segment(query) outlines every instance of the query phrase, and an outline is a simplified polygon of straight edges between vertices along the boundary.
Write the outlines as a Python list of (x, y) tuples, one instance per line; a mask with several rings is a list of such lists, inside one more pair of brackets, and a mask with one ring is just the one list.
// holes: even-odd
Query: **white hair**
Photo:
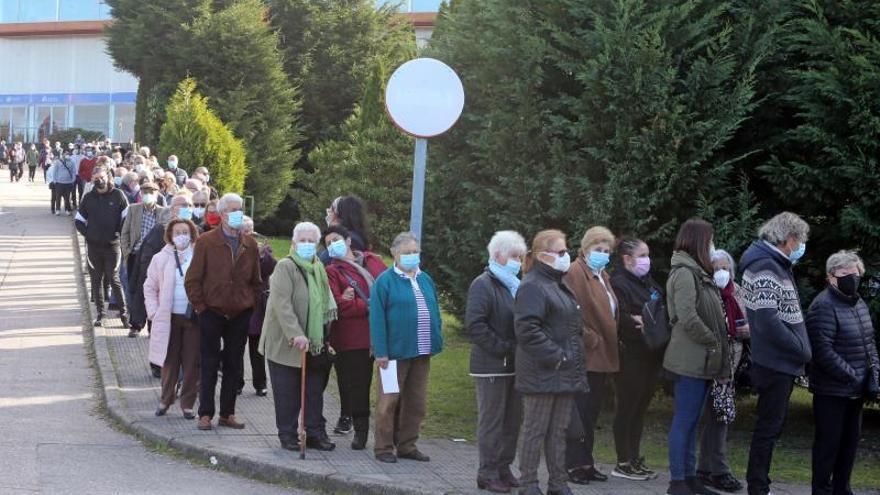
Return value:
[(725, 250), (721, 249), (717, 249), (711, 259), (712, 262), (721, 261), (727, 261), (729, 265), (731, 274), (732, 275), (736, 274), (736, 265), (734, 259), (730, 253)]
[(218, 213), (222, 213), (227, 212), (230, 206), (230, 203), (239, 203), (243, 208), (244, 204), (243, 199), (238, 194), (232, 193), (227, 193), (222, 196), (219, 200), (217, 207)]
[(254, 233), (254, 223), (252, 218), (246, 215), (242, 217), (243, 219), (241, 230), (243, 233), (250, 234)]
[(313, 232), (316, 234), (316, 238), (320, 238), (321, 232), (319, 227), (315, 224), (311, 222), (300, 222), (294, 227), (292, 235), (292, 240), (296, 241), (298, 237), (302, 234), (309, 232)]
[(409, 232), (402, 232), (396, 236), (391, 245), (390, 250), (393, 255), (397, 255), (401, 247), (406, 244), (412, 242), (419, 246), (419, 241), (413, 233)]
[(150, 148), (146, 146), (143, 146), (139, 148), (139, 152), (141, 155), (148, 156), (150, 155)]
[(794, 237), (799, 243), (806, 243), (810, 229), (808, 224), (799, 216), (790, 212), (784, 212), (775, 216), (763, 224), (759, 229), (758, 234), (761, 239), (766, 241), (775, 246), (783, 244), (787, 242), (789, 238)]
[(827, 259), (826, 266), (826, 273), (831, 274), (839, 270), (848, 268), (851, 266), (855, 265), (858, 270), (859, 275), (863, 275), (865, 271), (864, 265), (862, 260), (855, 251), (842, 250), (833, 254)]
[(527, 251), (527, 247), (524, 238), (518, 232), (512, 231), (498, 231), (492, 237), (487, 247), (490, 260), (495, 260), (499, 256), (509, 257), (512, 253), (520, 253), (524, 255)]

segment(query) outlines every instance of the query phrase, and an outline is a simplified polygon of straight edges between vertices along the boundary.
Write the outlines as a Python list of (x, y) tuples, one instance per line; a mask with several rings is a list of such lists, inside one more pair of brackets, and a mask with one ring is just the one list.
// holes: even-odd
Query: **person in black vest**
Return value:
[(104, 280), (109, 278), (112, 291), (118, 305), (123, 328), (129, 328), (127, 308), (123, 295), (119, 271), (121, 256), (119, 241), (122, 224), (128, 210), (128, 202), (123, 192), (116, 188), (108, 178), (107, 170), (102, 166), (94, 169), (92, 176), (93, 190), (84, 197), (79, 207), (75, 223), (77, 230), (85, 237), (87, 244), (87, 256), (90, 269), (92, 296), (96, 306), (97, 313), (94, 326), (102, 326), (104, 314)]
[(827, 258), (826, 267), (828, 285), (813, 301), (807, 313), (806, 324), (814, 357), (810, 369), (810, 389), (813, 394), (813, 407), (815, 422), (815, 432), (812, 456), (812, 495), (851, 495), (850, 479), (861, 433), (862, 412), (864, 401), (877, 399), (878, 353), (874, 338), (874, 331), (868, 307), (859, 294), (858, 289), (865, 270), (863, 262), (854, 252), (841, 251)]

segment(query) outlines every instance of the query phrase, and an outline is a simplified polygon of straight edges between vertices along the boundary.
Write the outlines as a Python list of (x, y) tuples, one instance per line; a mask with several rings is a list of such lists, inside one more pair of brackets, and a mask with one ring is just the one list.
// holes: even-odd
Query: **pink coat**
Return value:
[(174, 247), (168, 244), (151, 259), (144, 285), (144, 299), (148, 319), (152, 321), (150, 340), (149, 359), (151, 363), (163, 367), (167, 352), (171, 330), (171, 319), (175, 285), (175, 278), (176, 264), (174, 256)]

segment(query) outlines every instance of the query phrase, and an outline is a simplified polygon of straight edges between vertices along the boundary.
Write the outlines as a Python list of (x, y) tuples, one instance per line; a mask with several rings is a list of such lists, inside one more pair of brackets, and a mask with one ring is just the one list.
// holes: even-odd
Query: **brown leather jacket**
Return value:
[(610, 282), (610, 278), (605, 270), (600, 273), (614, 300), (614, 304), (618, 309), (617, 313), (612, 313), (608, 293), (602, 283), (586, 263), (583, 256), (580, 254), (562, 280), (572, 292), (580, 305), (585, 327), (584, 338), (587, 360), (586, 371), (610, 373), (619, 371), (619, 361), (618, 324), (619, 304)]
[(185, 277), (185, 288), (190, 303), (198, 314), (209, 309), (230, 319), (254, 307), (262, 286), (261, 282), (258, 245), (250, 236), (242, 235), (237, 253), (233, 254), (232, 249), (224, 234), (221, 226), (197, 238), (193, 258)]

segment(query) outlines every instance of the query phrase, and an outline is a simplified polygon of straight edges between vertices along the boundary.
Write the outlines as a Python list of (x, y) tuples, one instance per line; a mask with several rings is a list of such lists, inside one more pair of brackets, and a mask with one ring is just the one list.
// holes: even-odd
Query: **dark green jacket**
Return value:
[(711, 379), (730, 377), (731, 372), (726, 322), (719, 291), (710, 275), (689, 255), (681, 251), (675, 251), (671, 260), (671, 270), (667, 285), (667, 303), (672, 326), (671, 339), (664, 355), (664, 368), (673, 373), (694, 378)]

